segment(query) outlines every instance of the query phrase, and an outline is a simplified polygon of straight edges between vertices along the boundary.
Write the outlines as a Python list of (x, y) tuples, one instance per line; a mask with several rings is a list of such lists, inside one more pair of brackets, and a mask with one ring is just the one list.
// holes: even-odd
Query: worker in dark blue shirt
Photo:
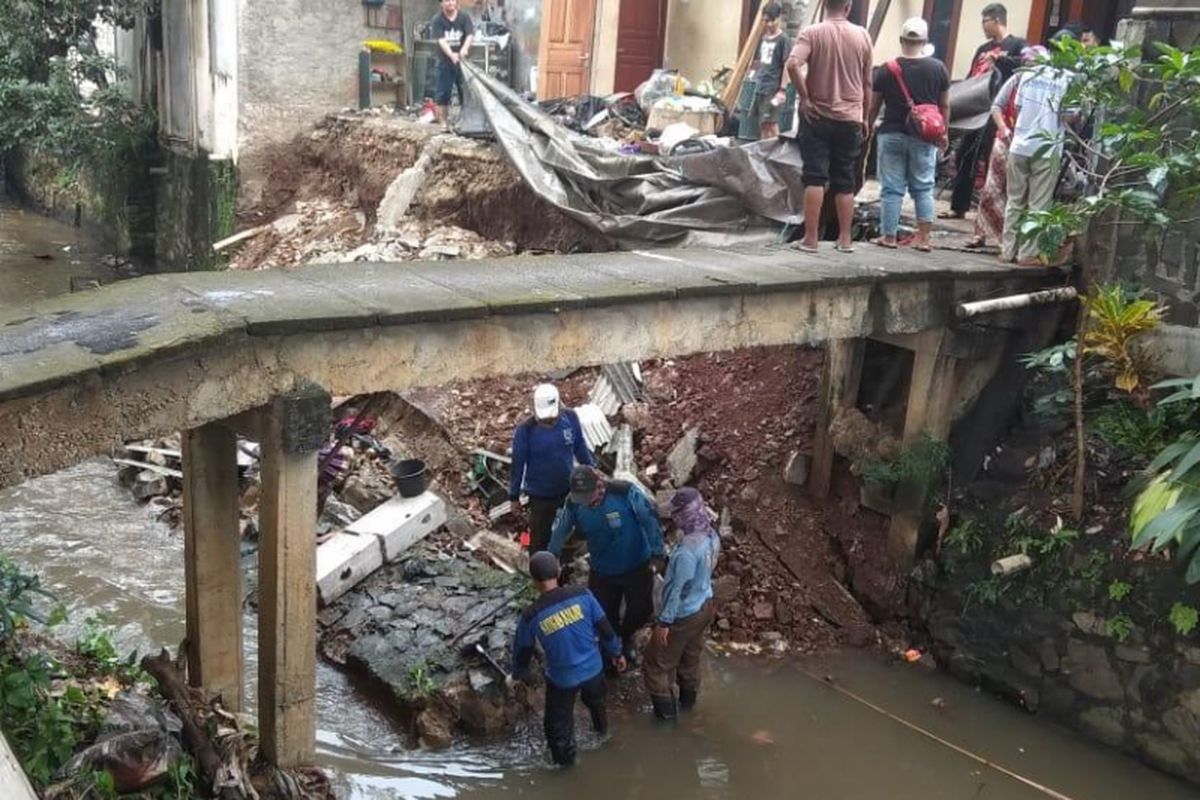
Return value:
[(624, 671), (626, 664), (620, 653), (620, 641), (596, 599), (586, 587), (559, 587), (560, 563), (550, 552), (540, 551), (530, 558), (530, 574), (542, 595), (520, 617), (513, 648), (513, 675), (521, 680), (527, 677), (536, 642), (544, 652), (546, 687), (544, 728), (553, 761), (562, 767), (574, 764), (576, 752), (574, 733), (574, 703), (578, 693), (590, 713), (594, 730), (603, 736), (607, 731), (602, 649), (615, 660), (618, 670)]
[(566, 542), (576, 530), (586, 539), (590, 564), (589, 586), (621, 637), (623, 654), (631, 664), (638, 658), (633, 635), (650, 620), (653, 610), (653, 575), (665, 564), (665, 551), (662, 531), (655, 504), (640, 488), (624, 481), (610, 480), (593, 467), (579, 466), (571, 473), (569, 498), (555, 521), (549, 549), (556, 556), (560, 555)]
[(512, 446), (512, 477), (509, 496), (515, 512), (522, 488), (529, 498), (530, 554), (547, 549), (554, 520), (568, 493), (571, 472), (576, 463), (593, 466), (596, 462), (586, 443), (578, 417), (573, 410), (561, 407), (559, 393), (553, 384), (541, 384), (536, 387), (534, 394), (534, 414), (515, 428)]

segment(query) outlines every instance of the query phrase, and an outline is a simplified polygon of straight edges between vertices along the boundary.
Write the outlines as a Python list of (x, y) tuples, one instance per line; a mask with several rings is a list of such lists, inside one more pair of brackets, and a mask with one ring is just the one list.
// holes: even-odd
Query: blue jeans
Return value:
[(884, 236), (895, 237), (898, 231), (903, 201), (906, 191), (912, 195), (915, 205), (918, 222), (932, 222), (934, 215), (933, 191), (935, 180), (938, 153), (936, 145), (924, 142), (917, 138), (903, 133), (886, 133), (878, 135), (878, 173), (882, 188), (881, 213), (881, 229)]

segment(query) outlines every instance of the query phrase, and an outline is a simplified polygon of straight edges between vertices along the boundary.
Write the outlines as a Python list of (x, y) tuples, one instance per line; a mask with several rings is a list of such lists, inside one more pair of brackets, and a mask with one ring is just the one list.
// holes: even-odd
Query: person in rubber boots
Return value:
[[(685, 487), (675, 493), (671, 501), (672, 520), (683, 536), (670, 553), (662, 590), (662, 605), (651, 639), (644, 653), (643, 678), (656, 716), (664, 720), (675, 719), (678, 708), (689, 709), (696, 704), (701, 678), (701, 664), (706, 632), (715, 617), (712, 583), (712, 576), (720, 551), (720, 539), (710, 520), (702, 495), (695, 488)], [(678, 685), (678, 703), (674, 694)]]
[(555, 521), (549, 551), (558, 557), (571, 534), (578, 531), (587, 542), (590, 563), (589, 586), (621, 637), (623, 654), (632, 665), (638, 660), (634, 636), (653, 616), (653, 595), (654, 573), (662, 569), (665, 552), (661, 528), (653, 501), (639, 487), (627, 482), (608, 479), (593, 467), (577, 466), (571, 474), (569, 498)]
[(568, 767), (575, 762), (574, 711), (576, 695), (580, 696), (591, 716), (594, 730), (603, 737), (607, 732), (604, 668), (601, 647), (615, 662), (617, 669), (623, 671), (627, 666), (620, 652), (620, 640), (597, 600), (588, 589), (581, 587), (561, 587), (558, 582), (560, 567), (557, 557), (543, 550), (530, 557), (530, 574), (541, 595), (520, 617), (513, 648), (513, 676), (526, 679), (536, 643), (541, 645), (545, 658), (546, 694), (544, 716), (544, 730), (554, 764)]

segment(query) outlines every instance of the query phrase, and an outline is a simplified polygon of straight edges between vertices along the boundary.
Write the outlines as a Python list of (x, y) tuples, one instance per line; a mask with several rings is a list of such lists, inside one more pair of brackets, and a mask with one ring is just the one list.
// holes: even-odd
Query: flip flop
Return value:
[(932, 246), (930, 245), (918, 246), (920, 245), (913, 245), (913, 249), (920, 252), (928, 253), (932, 252)]
[(938, 213), (937, 217), (940, 219), (959, 219), (957, 220), (965, 219), (966, 214), (952, 211), (944, 211)]
[(802, 242), (798, 242), (792, 246), (793, 248), (802, 252), (814, 254), (819, 252), (818, 247), (808, 245)]
[(982, 237), (973, 237), (965, 242), (963, 246), (968, 249), (981, 249), (987, 246), (986, 239)]
[(888, 242), (882, 237), (877, 237), (872, 239), (871, 240), (871, 244), (888, 249), (898, 249), (898, 243), (894, 242)]
[(835, 250), (840, 253), (847, 254), (854, 253), (855, 249), (853, 245), (845, 246), (839, 244), (835, 246)]

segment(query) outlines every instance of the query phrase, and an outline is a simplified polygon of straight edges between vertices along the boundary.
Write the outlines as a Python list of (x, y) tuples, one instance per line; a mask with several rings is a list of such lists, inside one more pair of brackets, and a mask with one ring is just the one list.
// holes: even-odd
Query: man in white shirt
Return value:
[[(1071, 78), (1070, 73), (1047, 66), (1031, 66), (1048, 55), (1044, 47), (1030, 47), (1022, 53), (1027, 68), (1013, 75), (1004, 85), (994, 100), (992, 113), (997, 129), (997, 136), (1009, 143), (1007, 174), (1007, 197), (1003, 243), (1000, 257), (1002, 261), (1015, 262), (1021, 267), (1041, 264), (1036, 243), (1028, 240), (1018, 245), (1019, 224), (1027, 210), (1040, 211), (1050, 208), (1060, 172), (1064, 135), (1069, 114), (1062, 106)], [(1015, 123), (1010, 130), (1005, 119), (1010, 103), (1016, 109)]]

